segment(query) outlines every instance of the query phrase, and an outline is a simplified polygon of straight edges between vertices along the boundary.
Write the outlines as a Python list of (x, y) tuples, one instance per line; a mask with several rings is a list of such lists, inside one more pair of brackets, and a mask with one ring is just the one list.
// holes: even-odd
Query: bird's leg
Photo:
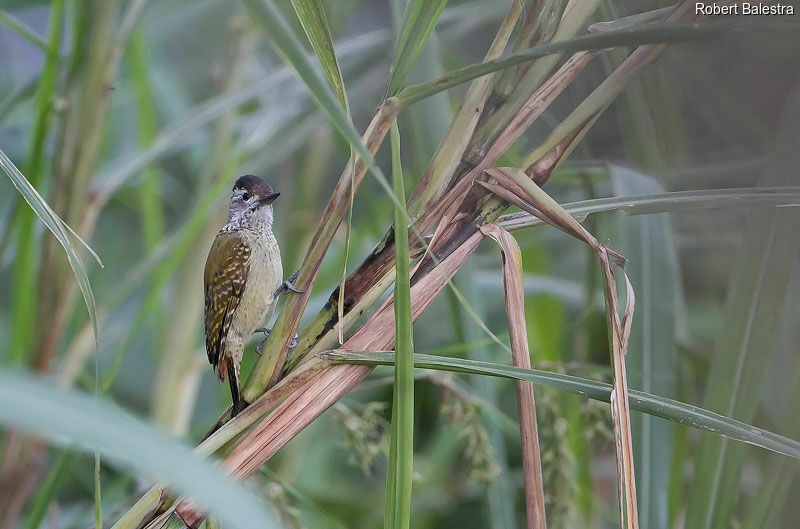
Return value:
[(264, 345), (271, 330), (270, 328), (260, 328), (255, 330), (256, 334), (258, 332), (263, 332), (265, 336), (264, 340), (256, 347), (255, 351), (258, 356), (262, 356), (261, 349), (262, 351)]
[(298, 343), (298, 339), (299, 337), (297, 333), (295, 333), (293, 337), (291, 342), (288, 347), (289, 350), (292, 350), (297, 347)]
[(292, 283), (298, 278), (299, 270), (297, 270), (286, 280), (280, 285), (273, 295), (273, 298), (276, 298), (282, 294), (287, 294), (291, 291), (297, 293), (303, 293), (306, 291), (297, 289)]

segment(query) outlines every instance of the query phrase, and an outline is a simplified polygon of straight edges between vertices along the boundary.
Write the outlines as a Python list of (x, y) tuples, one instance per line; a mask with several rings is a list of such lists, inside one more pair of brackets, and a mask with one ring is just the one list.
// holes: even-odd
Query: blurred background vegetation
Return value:
[[(60, 383), (93, 391), (190, 445), (198, 442), (229, 401), (228, 387), (217, 383), (203, 352), (201, 273), (212, 237), (225, 222), (227, 195), (236, 175), (261, 174), (280, 192), (275, 227), (287, 276), (299, 267), (305, 248), (350, 151), (240, 4), (221, 0), (2, 1), (0, 28), (0, 147), (53, 207), (100, 254), (104, 267), (84, 258), (97, 302), (99, 351), (95, 367), (91, 325), (63, 253), (6, 178), (0, 179), (0, 350), (3, 369), (29, 369)], [(795, 439), (800, 438), (800, 285), (798, 215), (791, 208), (755, 209), (744, 201), (715, 208), (632, 216), (617, 212), (589, 216), (584, 226), (629, 258), (627, 271), (637, 292), (637, 311), (628, 358), (630, 387), (695, 404)], [(548, 183), (547, 191), (562, 203), (612, 196), (636, 196), (675, 191), (800, 185), (800, 40), (797, 33), (735, 33), (697, 44), (674, 44), (617, 98)], [(524, 501), (514, 382), (419, 370), (416, 388), (412, 527), (523, 527)], [(797, 461), (633, 411), (641, 527), (795, 527), (800, 510), (793, 498), (799, 486)], [(252, 489), (272, 502), (285, 527), (381, 527), (391, 399), (391, 368), (378, 368), (364, 383), (283, 448), (252, 480)], [(523, 255), (528, 330), (534, 367), (609, 381), (609, 352), (599, 270), (589, 249), (551, 228), (517, 231)], [(551, 527), (615, 527), (618, 523), (613, 442), (607, 405), (536, 386), (548, 520)], [(83, 528), (94, 524), (94, 458), (69, 446), (47, 445), (10, 429), (0, 432), (0, 528)], [(332, 0), (324, 2), (356, 129), (363, 130), (386, 91), (402, 0)], [(511, 1), (449, 1), (409, 80), (419, 83), (482, 59)], [(415, 351), (508, 363), (508, 354), (484, 335), (451, 292), (446, 291), (414, 326)], [(462, 85), (416, 104), (399, 115), (406, 193), (410, 193), (447, 130), (464, 92)], [(486, 326), (508, 341), (497, 249), (485, 243), (454, 279)], [(592, 63), (499, 162), (514, 166), (627, 55), (618, 48)], [(355, 197), (348, 272), (366, 256), (393, 221), (392, 203), (374, 179), (367, 178)], [(152, 479), (104, 462), (100, 470), (105, 523), (113, 523)], [(345, 248), (342, 228), (322, 265), (305, 317), (312, 317), (341, 279)], [(667, 6), (668, 1), (602, 1), (591, 21), (602, 21)], [(303, 30), (288, 1), (277, 2), (304, 42)], [(388, 174), (388, 145), (376, 157)], [(96, 58), (108, 52), (115, 58), (106, 70)], [(243, 369), (248, 371), (256, 355), (247, 352)]]

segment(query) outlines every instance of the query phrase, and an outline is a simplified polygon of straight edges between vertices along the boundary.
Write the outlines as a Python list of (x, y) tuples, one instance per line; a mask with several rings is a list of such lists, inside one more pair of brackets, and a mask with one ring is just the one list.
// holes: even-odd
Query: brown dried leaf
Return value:
[[(528, 201), (534, 209), (538, 209), (542, 220), (585, 242), (594, 248), (600, 261), (604, 280), (604, 291), (611, 335), (612, 357), (614, 369), (614, 390), (616, 397), (612, 409), (615, 418), (614, 425), (615, 438), (619, 445), (618, 454), (619, 481), (621, 488), (620, 502), (624, 502), (624, 515), (629, 528), (638, 529), (638, 519), (631, 430), (627, 383), (624, 357), (626, 353), (635, 301), (633, 289), (626, 275), (627, 302), (624, 317), (620, 319), (616, 282), (611, 266), (612, 262), (621, 267), (625, 261), (624, 257), (603, 245), (573, 217), (535, 183), (520, 168), (499, 168), (486, 171), (503, 186), (502, 196), (517, 194), (515, 201)], [(519, 196), (520, 189), (524, 191), (524, 196)]]
[[(515, 366), (530, 369), (531, 365), (525, 316), (524, 288), (522, 278), (522, 262), (520, 248), (511, 234), (495, 223), (480, 227), (481, 232), (496, 241), (501, 248), (503, 255), (503, 268), (504, 290), (513, 361)], [(540, 453), (533, 384), (528, 381), (516, 381), (524, 475), (527, 520), (529, 529), (546, 528), (546, 516)]]

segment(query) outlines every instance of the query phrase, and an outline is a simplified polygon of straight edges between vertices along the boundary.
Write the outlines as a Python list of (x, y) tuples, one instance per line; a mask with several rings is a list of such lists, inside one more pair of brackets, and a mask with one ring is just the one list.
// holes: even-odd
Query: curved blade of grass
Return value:
[[(395, 351), (398, 361), (394, 376), (391, 440), (390, 465), (394, 466), (387, 475), (387, 480), (393, 477), (395, 482), (393, 487), (387, 483), (387, 518), (385, 526), (406, 529), (410, 526), (411, 497), (413, 466), (414, 387), (413, 356), (413, 327), (411, 309), (410, 280), (410, 263), (408, 241), (408, 219), (405, 207), (405, 197), (403, 175), (400, 157), (400, 135), (397, 123), (395, 120), (390, 128), (392, 153), (392, 172), (394, 192), (399, 197), (403, 207), (394, 206), (395, 255), (396, 275), (393, 298), (396, 335)], [(391, 507), (393, 514), (388, 517)]]
[(4, 404), (0, 409), (0, 420), (4, 425), (59, 442), (66, 439), (86, 450), (97, 450), (109, 459), (151, 475), (165, 477), (180, 491), (188, 494), (210, 508), (234, 527), (245, 529), (256, 527), (279, 528), (262, 503), (242, 485), (235, 482), (192, 451), (107, 403), (77, 392), (56, 389), (53, 385), (24, 374), (0, 370), (0, 399)]
[[(330, 30), (322, 3), (318, 0), (292, 0), (292, 4), (299, 19), (332, 88), (347, 114), (348, 120), (353, 124), (345, 91), (344, 83), (334, 50)], [(351, 181), (345, 240), (344, 254), (340, 287), (340, 291), (344, 292), (351, 238), (352, 226), (352, 214), (354, 198), (354, 187)], [(343, 343), (343, 328), (342, 324), (344, 312), (343, 300), (345, 296), (341, 295), (338, 305), (339, 321), (339, 344)], [(351, 159), (353, 159), (353, 151), (351, 147)]]
[[(596, 251), (603, 274), (603, 285), (612, 357), (614, 388), (611, 399), (612, 421), (617, 452), (620, 510), (621, 520), (625, 526), (634, 529), (639, 528), (633, 450), (625, 359), (630, 328), (634, 307), (634, 292), (626, 274), (622, 272), (627, 288), (624, 316), (620, 319), (616, 280), (612, 268), (612, 263), (622, 269), (626, 259), (602, 244), (533, 181), (520, 168), (487, 169), (488, 174), (494, 177), (506, 192), (512, 192), (514, 198), (525, 201), (517, 205), (535, 214), (553, 226), (588, 244)], [(532, 212), (529, 204), (535, 208)]]
[[(785, 187), (743, 188), (671, 192), (627, 197), (613, 197), (578, 201), (564, 204), (564, 209), (574, 216), (584, 219), (590, 214), (614, 211), (622, 211), (628, 215), (644, 215), (667, 212), (717, 208), (751, 208), (768, 206), (779, 207), (800, 206), (800, 186), (787, 186)], [(507, 229), (513, 230), (545, 223), (542, 220), (528, 213), (513, 213), (499, 218), (498, 222)]]
[(313, 67), (304, 51), (301, 43), (281, 14), (272, 0), (241, 0), (259, 24), (275, 49), (294, 70), (320, 108), (328, 117), (333, 125), (348, 142), (396, 205), (401, 206), (385, 176), (362, 141), (360, 135), (348, 119), (345, 109), (340, 104), (330, 88)]
[[(347, 114), (348, 120), (352, 124), (349, 106), (345, 91), (344, 83), (335, 53), (330, 32), (323, 5), (319, 0), (292, 0), (292, 4), (299, 19), (331, 86)], [(340, 286), (340, 291), (344, 292), (351, 238), (352, 226), (352, 214), (354, 198), (354, 187), (351, 182), (346, 230), (342, 271)], [(341, 295), (338, 304), (339, 322), (339, 344), (343, 343), (343, 328), (342, 324), (344, 312), (343, 300), (345, 296)], [(350, 159), (354, 159), (352, 147)]]
[(97, 324), (95, 299), (86, 270), (75, 248), (69, 238), (64, 222), (50, 207), (0, 148), (0, 166), (10, 179), (12, 183), (36, 214), (53, 234), (66, 252), (69, 263), (78, 282), (92, 325), (95, 343), (97, 349)]
[(596, 22), (588, 26), (587, 30), (591, 33), (621, 29), (624, 29), (645, 24), (661, 19), (674, 11), (677, 4), (671, 6), (648, 11), (642, 12), (608, 21)]
[(393, 97), (407, 77), (425, 45), (440, 15), (448, 0), (408, 0), (404, 14), (396, 45), (395, 52), (387, 94)]
[(578, 51), (595, 50), (621, 46), (634, 46), (674, 42), (692, 42), (717, 37), (729, 32), (737, 32), (746, 30), (757, 31), (775, 31), (798, 32), (797, 24), (779, 22), (761, 23), (735, 21), (686, 24), (653, 24), (645, 28), (618, 30), (539, 45), (506, 57), (487, 62), (466, 66), (448, 73), (438, 79), (422, 84), (409, 86), (399, 91), (396, 95), (401, 108), (465, 82), (502, 69), (546, 56), (558, 53), (573, 53)]
[(332, 39), (323, 4), (320, 0), (292, 0), (292, 4), (299, 19), (332, 88), (344, 109), (349, 108), (345, 92), (344, 82), (334, 50)]
[[(796, 459), (800, 459), (800, 442), (699, 407), (637, 390), (629, 390), (629, 404), (632, 409), (685, 425), (711, 432), (719, 436), (760, 447)], [(414, 354), (414, 364), (416, 368), (433, 369), (530, 381), (556, 389), (585, 396), (592, 399), (610, 403), (611, 384), (569, 375), (532, 369), (528, 370), (496, 363), (420, 354)], [(394, 354), (387, 352), (333, 351), (320, 356), (333, 362), (367, 365), (394, 365)]]

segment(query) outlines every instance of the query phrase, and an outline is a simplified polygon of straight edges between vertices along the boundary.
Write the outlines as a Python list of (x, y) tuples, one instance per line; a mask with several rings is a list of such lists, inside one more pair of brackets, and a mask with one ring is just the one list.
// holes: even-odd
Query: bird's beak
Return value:
[(276, 192), (272, 193), (260, 197), (257, 203), (257, 208), (266, 205), (271, 204), (281, 194)]

